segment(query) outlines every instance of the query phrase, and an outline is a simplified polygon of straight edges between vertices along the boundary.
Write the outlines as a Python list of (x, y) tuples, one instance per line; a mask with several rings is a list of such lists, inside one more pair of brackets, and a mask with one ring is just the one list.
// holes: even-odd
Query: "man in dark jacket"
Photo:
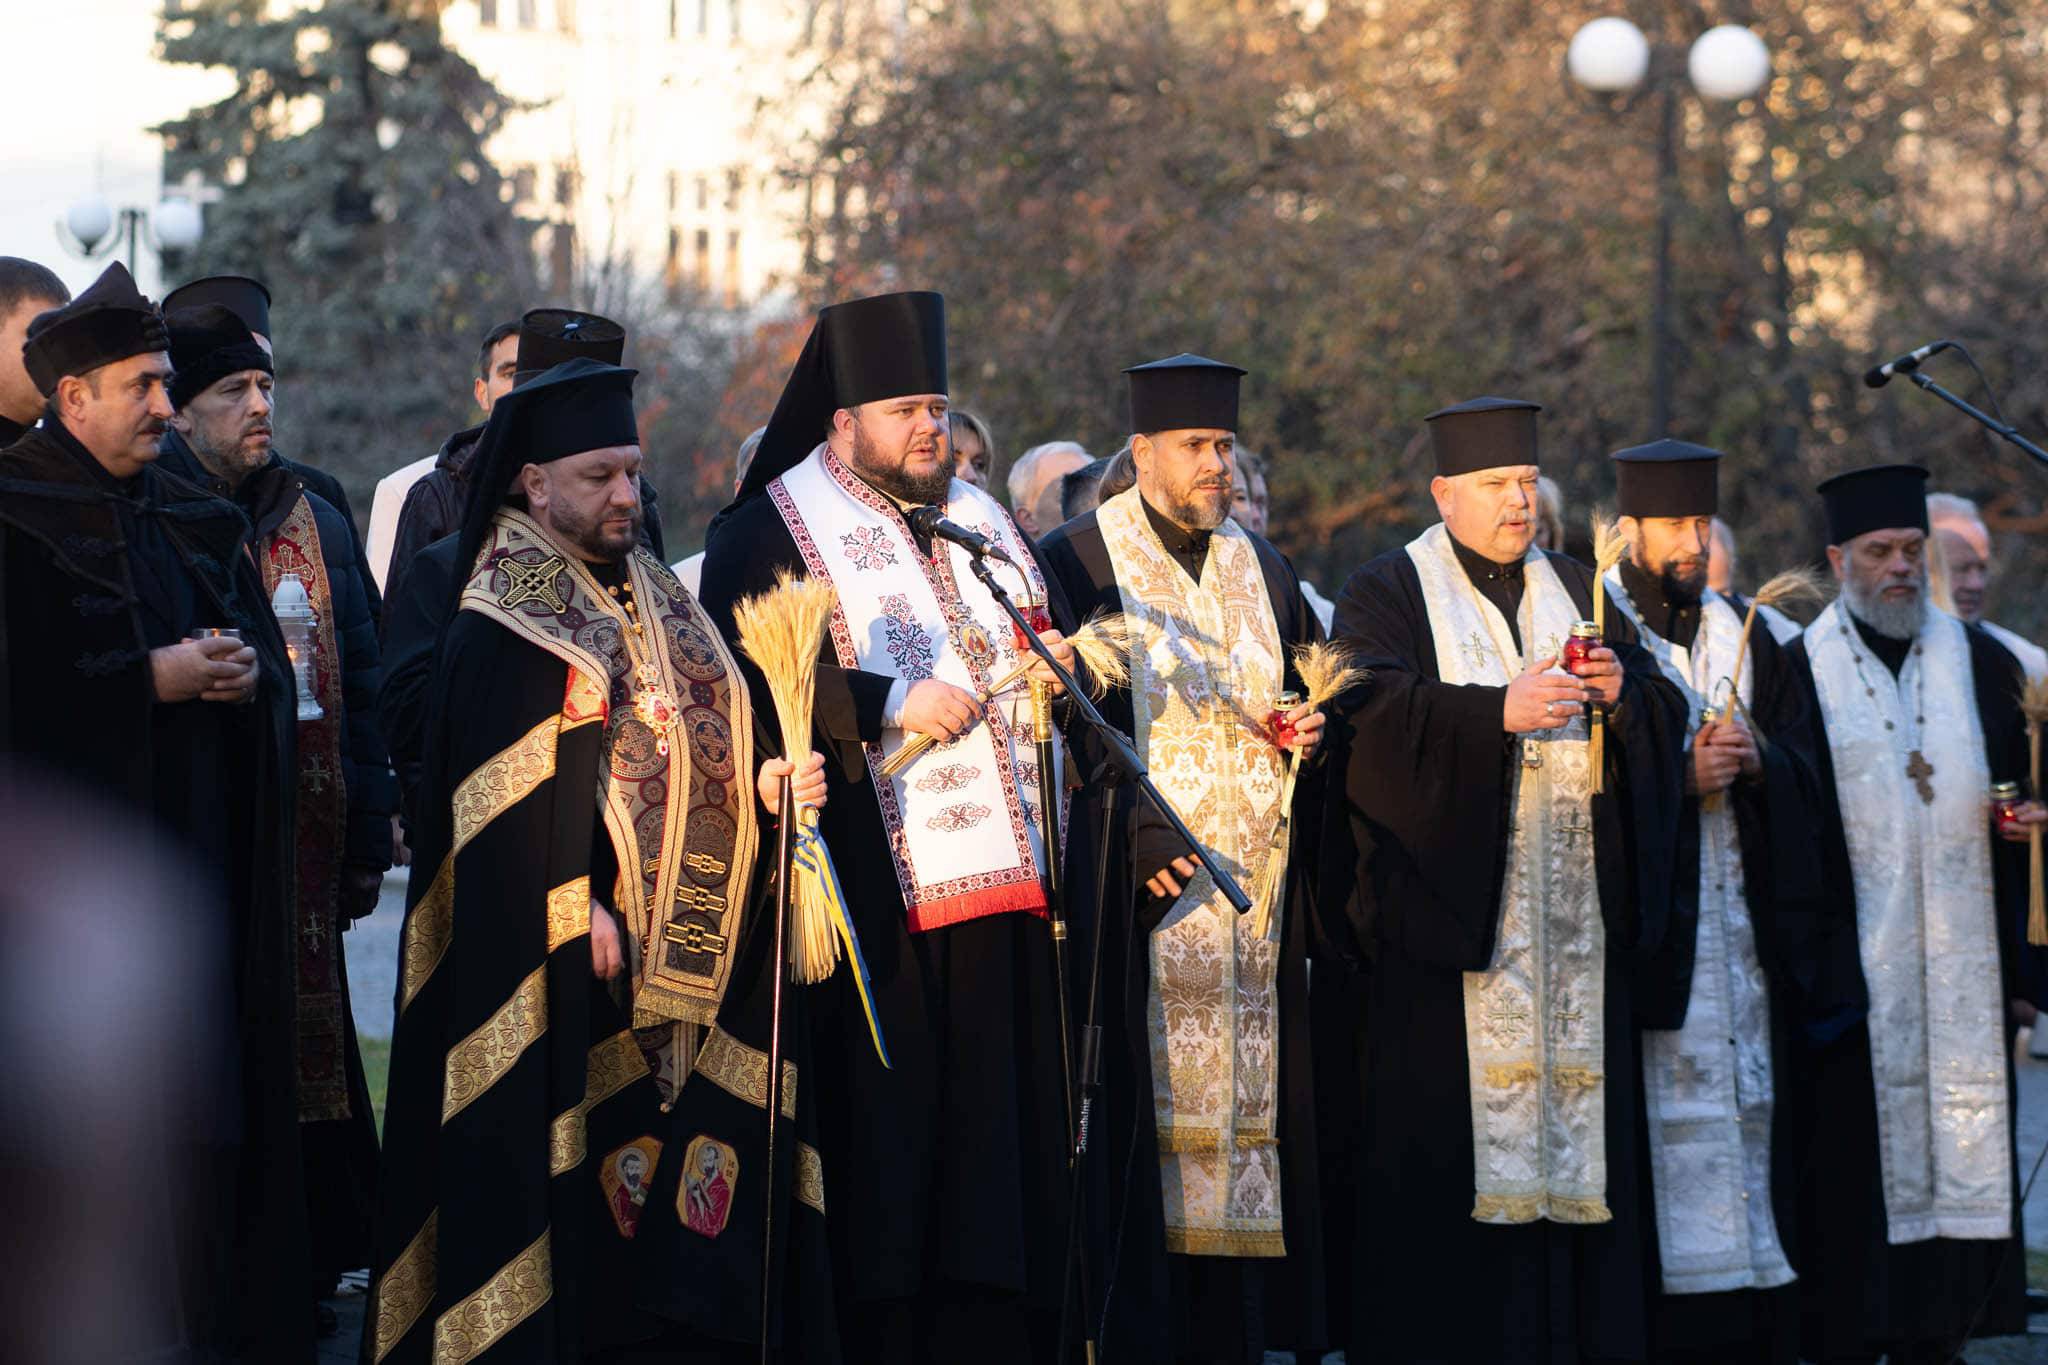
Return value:
[(163, 440), (163, 465), (240, 508), (255, 529), (252, 547), (268, 595), (296, 575), (315, 614), (310, 655), (293, 659), (301, 690), (298, 725), (296, 924), (298, 1096), (317, 1292), (329, 1291), (340, 1272), (367, 1264), (376, 1161), (375, 1130), (351, 1020), (341, 931), (375, 908), (383, 872), (390, 865), (395, 789), (374, 706), (380, 666), (374, 618), (353, 562), (353, 541), (346, 521), (270, 449), (274, 399), (271, 360), (236, 313), (218, 304), (174, 312), (170, 319), (173, 418)]
[(233, 1090), (157, 1135), (170, 1179), (189, 1172), (199, 1187), (181, 1211), (179, 1339), (165, 1355), (246, 1362), (312, 1362), (312, 1321), (305, 1309), (306, 1248), (293, 1035), (278, 1024), (295, 1013), (290, 924), (294, 804), (290, 669), (236, 510), (155, 466), (158, 440), (169, 418), (167, 337), (161, 317), (117, 263), (72, 304), (31, 322), (23, 357), (48, 405), (42, 423), (0, 454), (0, 735), (14, 760), (60, 770), (75, 784), (139, 812), (189, 855), (215, 905), (235, 973), (232, 1000), (192, 1001), (194, 1010), (219, 1009), (230, 1050), (215, 1060)]
[(0, 256), (0, 449), (14, 442), (41, 418), (45, 402), (25, 369), (22, 346), (27, 326), (38, 314), (63, 307), (71, 295), (56, 275), (40, 263), (16, 257)]

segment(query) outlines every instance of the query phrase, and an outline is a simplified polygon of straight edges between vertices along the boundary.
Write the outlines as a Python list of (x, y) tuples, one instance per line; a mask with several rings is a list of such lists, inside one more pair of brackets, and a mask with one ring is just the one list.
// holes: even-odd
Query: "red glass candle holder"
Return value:
[[(1048, 608), (1037, 604), (1027, 604), (1019, 607), (1019, 612), (1030, 624), (1033, 632), (1042, 633), (1052, 629), (1052, 622)], [(1030, 642), (1014, 620), (1011, 620), (1011, 630), (1015, 649), (1020, 655), (1030, 653)]]
[(2018, 816), (2023, 802), (2020, 784), (2016, 782), (2003, 782), (1993, 785), (1991, 792), (1994, 827), (2002, 834), (2019, 832), (2024, 828)]
[(1599, 625), (1589, 621), (1580, 621), (1573, 624), (1569, 636), (1563, 644), (1560, 661), (1566, 670), (1576, 675), (1590, 662), (1591, 651), (1605, 645)]
[(1293, 744), (1297, 735), (1296, 725), (1287, 719), (1288, 713), (1301, 705), (1302, 699), (1299, 693), (1292, 691), (1285, 691), (1276, 696), (1274, 708), (1268, 713), (1267, 728), (1276, 748), (1285, 749)]

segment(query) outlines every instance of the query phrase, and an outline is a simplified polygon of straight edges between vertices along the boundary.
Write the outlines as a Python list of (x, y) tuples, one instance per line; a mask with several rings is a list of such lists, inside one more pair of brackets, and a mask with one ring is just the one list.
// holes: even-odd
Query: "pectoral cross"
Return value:
[(1681, 1054), (1670, 1068), (1670, 1081), (1675, 1091), (1682, 1099), (1702, 1095), (1711, 1081), (1711, 1072), (1699, 1066), (1695, 1057), (1689, 1054)]
[(1924, 757), (1918, 748), (1911, 751), (1904, 773), (1913, 780), (1920, 800), (1925, 805), (1931, 806), (1935, 794), (1929, 780), (1936, 770)]

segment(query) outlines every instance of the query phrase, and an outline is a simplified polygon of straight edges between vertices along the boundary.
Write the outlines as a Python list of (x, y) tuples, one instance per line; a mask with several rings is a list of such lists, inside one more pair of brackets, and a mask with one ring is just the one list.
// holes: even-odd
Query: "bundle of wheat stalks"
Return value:
[[(1290, 751), (1282, 756), (1284, 774), (1279, 807), (1279, 822), (1255, 885), (1249, 930), (1257, 937), (1270, 937), (1274, 932), (1284, 888), (1291, 832), (1291, 807), (1300, 760)], [(1334, 642), (1315, 642), (1295, 649), (1296, 672), (1302, 683), (1303, 705), (1319, 711), (1331, 700), (1367, 679), (1369, 671), (1357, 665), (1348, 647)]]

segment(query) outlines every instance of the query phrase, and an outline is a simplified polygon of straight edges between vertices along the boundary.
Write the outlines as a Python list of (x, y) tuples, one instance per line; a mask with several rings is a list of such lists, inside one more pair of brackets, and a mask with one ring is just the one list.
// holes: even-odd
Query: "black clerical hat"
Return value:
[(88, 288), (63, 307), (38, 314), (28, 325), (22, 356), (30, 378), (45, 399), (54, 394), (60, 378), (84, 373), (135, 355), (167, 351), (169, 338), (161, 313), (137, 288), (127, 269), (116, 261)]
[(490, 523), (512, 489), (517, 474), (525, 465), (547, 463), (583, 452), (639, 443), (631, 389), (638, 372), (578, 356), (516, 386), (495, 402), (472, 455), (458, 551), (459, 582), (465, 580), (487, 536)]
[(805, 458), (826, 437), (834, 411), (894, 397), (948, 393), (944, 300), (938, 292), (912, 291), (851, 300), (822, 309), (782, 391), (735, 501), (751, 497)]
[(251, 328), (233, 311), (220, 303), (178, 309), (167, 316), (169, 350), (174, 371), (168, 394), (174, 408), (182, 409), (192, 399), (228, 375), (254, 369), (274, 374), (273, 358), (256, 342)]
[(1906, 528), (1928, 529), (1925, 485), (1930, 472), (1917, 464), (1884, 464), (1834, 475), (1816, 487), (1825, 504), (1830, 544), (1840, 546), (1869, 531)]
[(599, 315), (566, 309), (542, 308), (528, 311), (522, 318), (518, 335), (515, 382), (522, 383), (570, 359), (583, 358), (616, 367), (622, 363), (626, 334), (620, 324)]
[(1129, 431), (1142, 435), (1172, 430), (1209, 429), (1235, 432), (1238, 423), (1240, 383), (1247, 370), (1186, 352), (1172, 357), (1123, 370), (1128, 379)]
[(1542, 406), (1527, 400), (1481, 396), (1426, 415), (1438, 476), (1451, 477), (1497, 467), (1539, 464), (1536, 418)]
[(1718, 510), (1718, 465), (1723, 453), (1710, 448), (1667, 438), (1614, 452), (1611, 457), (1616, 465), (1618, 515), (1635, 517), (1666, 518), (1713, 516)]
[(272, 336), (270, 321), (271, 294), (260, 280), (240, 275), (215, 275), (192, 281), (174, 290), (164, 298), (162, 308), (167, 317), (173, 312), (208, 305), (219, 305), (232, 311), (245, 325), (250, 332), (268, 338)]

